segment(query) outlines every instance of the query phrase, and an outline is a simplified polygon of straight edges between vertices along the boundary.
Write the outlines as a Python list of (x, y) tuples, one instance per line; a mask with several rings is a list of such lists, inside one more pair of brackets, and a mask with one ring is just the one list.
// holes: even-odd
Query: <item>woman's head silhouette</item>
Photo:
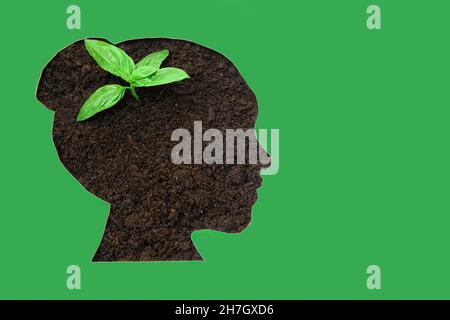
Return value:
[(94, 257), (93, 261), (125, 261), (202, 260), (192, 241), (191, 234), (194, 230), (209, 229), (232, 233), (244, 230), (251, 220), (251, 209), (257, 198), (256, 190), (261, 184), (260, 170), (263, 164), (174, 164), (171, 158), (172, 149), (178, 143), (171, 140), (172, 133), (179, 128), (193, 129), (194, 121), (202, 121), (203, 129), (215, 128), (223, 132), (227, 129), (254, 129), (258, 108), (256, 98), (232, 63), (222, 55), (205, 47), (187, 41), (167, 39), (142, 39), (123, 42), (117, 45), (137, 61), (149, 53), (163, 49), (169, 49), (170, 55), (164, 64), (182, 68), (191, 76), (190, 80), (165, 86), (137, 89), (141, 101), (137, 102), (127, 94), (122, 101), (112, 108), (102, 112), (83, 122), (77, 122), (76, 117), (81, 105), (98, 87), (108, 84), (120, 83), (120, 79), (99, 68), (85, 49), (82, 41), (76, 42), (58, 53), (45, 68), (38, 86), (37, 97), (45, 106), (55, 112), (53, 131), (53, 139), (61, 161), (68, 170), (87, 190), (111, 204), (110, 214), (101, 243)]

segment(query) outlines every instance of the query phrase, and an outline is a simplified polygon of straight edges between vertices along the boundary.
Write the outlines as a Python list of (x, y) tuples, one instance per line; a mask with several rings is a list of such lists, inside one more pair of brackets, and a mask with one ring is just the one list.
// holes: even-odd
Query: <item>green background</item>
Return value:
[[(248, 1), (149, 1), (138, 1), (53, 1), (3, 2), (1, 6), (2, 49), (1, 164), (0, 243), (0, 298), (286, 298), (290, 299), (335, 298), (450, 298), (450, 269), (449, 124), (449, 1), (372, 0)], [(53, 114), (39, 103), (34, 96), (41, 70), (59, 50), (77, 40), (88, 36), (103, 37), (115, 42), (142, 37), (170, 37), (188, 39), (220, 51), (235, 63), (257, 96), (260, 104), (258, 128), (280, 128), (280, 170), (278, 175), (265, 177), (251, 226), (242, 234), (230, 235), (212, 231), (195, 232), (193, 239), (207, 262), (121, 263), (92, 264), (90, 260), (100, 241), (109, 209), (108, 204), (85, 191), (60, 164), (51, 139)], [(82, 270), (82, 291), (68, 291), (65, 286), (67, 265), (78, 264)], [(372, 291), (366, 288), (366, 268), (373, 263), (382, 268), (382, 291)], [(382, 31), (369, 31), (366, 26), (368, 4), (379, 4), (382, 10)], [(81, 5), (82, 30), (66, 29), (66, 7), (71, 4)]]

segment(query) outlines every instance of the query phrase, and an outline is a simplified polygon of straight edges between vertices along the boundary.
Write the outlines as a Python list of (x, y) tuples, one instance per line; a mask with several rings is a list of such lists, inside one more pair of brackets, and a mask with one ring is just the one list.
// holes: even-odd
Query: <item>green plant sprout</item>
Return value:
[(141, 87), (148, 87), (167, 84), (183, 80), (190, 77), (184, 70), (172, 67), (160, 68), (161, 64), (169, 56), (169, 51), (166, 49), (149, 54), (136, 64), (130, 56), (123, 50), (115, 46), (102, 41), (85, 39), (85, 47), (89, 53), (101, 68), (108, 72), (125, 80), (130, 85), (126, 87), (116, 84), (105, 85), (96, 90), (83, 104), (77, 116), (77, 121), (83, 121), (91, 117), (97, 113), (113, 106), (121, 100), (128, 88), (134, 98), (139, 101), (139, 96), (137, 95), (136, 88)]

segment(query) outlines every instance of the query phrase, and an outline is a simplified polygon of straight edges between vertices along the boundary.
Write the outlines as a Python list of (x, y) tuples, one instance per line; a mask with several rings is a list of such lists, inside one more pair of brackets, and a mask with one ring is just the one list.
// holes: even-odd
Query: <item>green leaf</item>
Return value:
[(115, 46), (102, 41), (85, 39), (85, 44), (86, 48), (89, 53), (94, 59), (100, 67), (114, 75), (118, 76), (122, 78), (128, 82), (130, 82), (132, 78), (132, 74), (135, 68), (134, 61), (121, 49)]
[(159, 69), (163, 61), (167, 58), (169, 54), (169, 50), (165, 49), (160, 51), (154, 52), (150, 54), (145, 57), (136, 65), (137, 67), (150, 66), (154, 67), (157, 69)]
[(82, 121), (87, 119), (91, 117), (97, 113), (113, 106), (122, 99), (124, 95), (127, 88), (120, 85), (105, 85), (94, 92), (87, 100), (83, 105), (80, 110), (77, 117), (77, 121)]
[(132, 78), (134, 80), (138, 80), (149, 77), (150, 76), (158, 70), (159, 69), (153, 66), (140, 66), (142, 67), (138, 67), (133, 71)]
[(133, 81), (133, 84), (137, 87), (148, 87), (167, 84), (170, 83), (180, 81), (184, 79), (190, 78), (188, 74), (184, 70), (177, 68), (173, 68), (162, 68), (157, 71), (151, 76), (147, 78), (142, 79)]

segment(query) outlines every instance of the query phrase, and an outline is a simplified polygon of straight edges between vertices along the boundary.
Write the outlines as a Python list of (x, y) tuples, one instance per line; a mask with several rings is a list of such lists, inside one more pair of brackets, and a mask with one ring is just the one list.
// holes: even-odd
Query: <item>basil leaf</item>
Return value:
[(132, 76), (133, 80), (138, 80), (149, 77), (150, 76), (158, 70), (159, 69), (153, 66), (140, 66), (142, 67), (138, 67), (133, 71)]
[(188, 74), (183, 70), (178, 68), (162, 68), (155, 72), (152, 76), (142, 79), (133, 81), (134, 86), (139, 87), (148, 87), (166, 84), (183, 80), (184, 79), (190, 78)]
[(137, 67), (150, 66), (154, 67), (157, 69), (159, 69), (163, 61), (167, 58), (169, 54), (169, 50), (165, 49), (160, 51), (154, 52), (148, 55), (141, 60), (137, 65)]
[(106, 85), (96, 90), (87, 100), (83, 105), (80, 110), (77, 117), (77, 121), (83, 121), (97, 113), (113, 106), (122, 99), (125, 93), (126, 88), (120, 85)]
[(123, 50), (117, 47), (102, 41), (85, 39), (85, 44), (86, 48), (89, 53), (94, 59), (100, 67), (114, 75), (118, 76), (129, 82), (130, 82), (132, 78), (132, 74), (135, 67), (134, 62), (131, 57), (126, 54)]

